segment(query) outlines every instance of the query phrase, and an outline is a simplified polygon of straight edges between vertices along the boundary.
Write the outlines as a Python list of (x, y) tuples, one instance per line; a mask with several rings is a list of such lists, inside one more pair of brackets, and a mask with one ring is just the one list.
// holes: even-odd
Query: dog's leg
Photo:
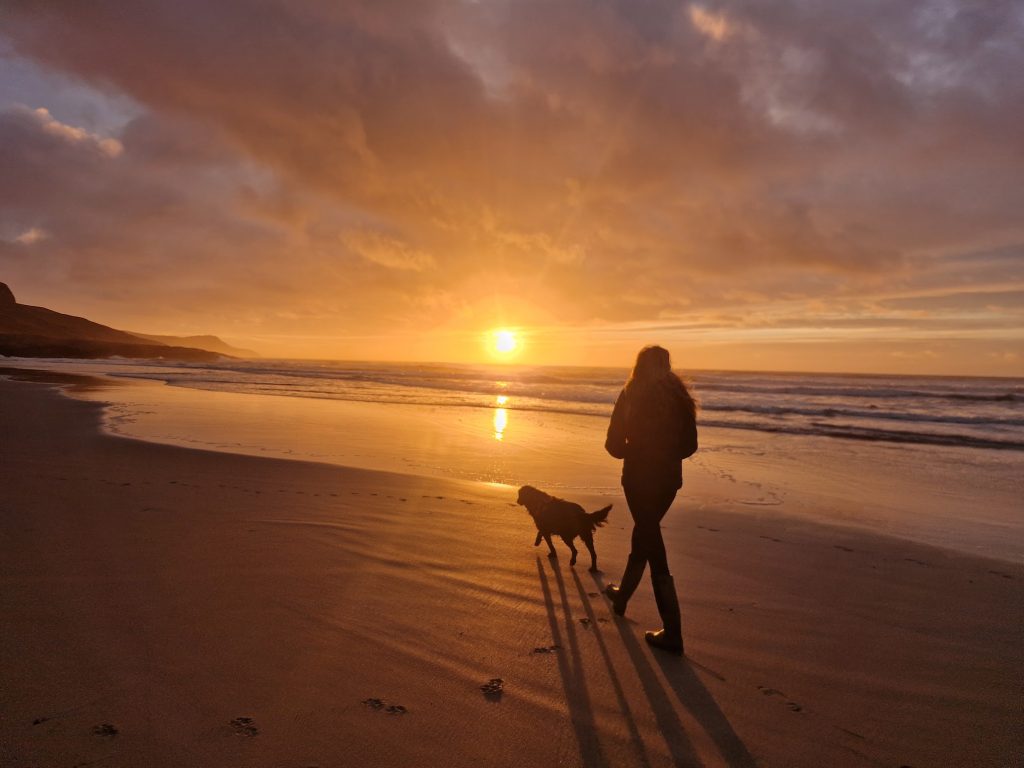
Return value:
[(542, 536), (541, 532), (538, 531), (535, 541), (534, 546), (539, 546), (542, 540)]
[(581, 537), (583, 541), (590, 553), (592, 562), (590, 570), (593, 572), (598, 572), (597, 563), (597, 556), (594, 544), (592, 533), (589, 532)]
[(550, 534), (543, 534), (543, 537), (547, 544), (549, 548), (549, 558), (557, 558), (557, 553), (552, 543)]
[(570, 566), (574, 566), (576, 562), (578, 552), (574, 545), (573, 546), (572, 540), (565, 536), (561, 536), (562, 539), (569, 548), (571, 552)]

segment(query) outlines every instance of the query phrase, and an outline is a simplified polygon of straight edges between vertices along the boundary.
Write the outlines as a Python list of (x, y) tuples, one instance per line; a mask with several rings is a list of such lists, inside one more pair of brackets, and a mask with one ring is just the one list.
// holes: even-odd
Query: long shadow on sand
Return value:
[[(630, 736), (630, 741), (636, 753), (640, 766), (650, 766), (650, 761), (647, 755), (644, 743), (628, 700), (618, 675), (615, 670), (602, 632), (599, 627), (598, 619), (584, 591), (578, 575), (572, 570), (573, 579), (580, 595), (583, 607), (588, 619), (609, 675), (619, 707), (623, 714)], [(557, 579), (561, 588), (562, 580), (560, 572)], [(678, 765), (680, 756), (673, 753)]]
[[(690, 762), (681, 763), (672, 745), (675, 734), (684, 732), (674, 708), (649, 659), (654, 658), (673, 691), (678, 702), (689, 711), (714, 742), (721, 756), (731, 768), (756, 768), (757, 764), (711, 695), (690, 666), (695, 663), (685, 657), (681, 659), (650, 650), (638, 640), (624, 621), (616, 620), (616, 625), (625, 647), (635, 667), (642, 686), (650, 701), (657, 720), (678, 764), (701, 764), (695, 756), (689, 758)], [(591, 610), (585, 591), (574, 571), (574, 577), (587, 610)], [(605, 587), (598, 576), (593, 576), (600, 592)]]
[[(756, 768), (756, 763), (713, 698), (693, 671), (690, 661), (652, 652), (638, 640), (626, 622), (616, 619), (615, 624), (673, 761), (676, 766), (699, 766), (703, 763), (697, 756), (678, 713), (679, 705), (689, 711), (715, 744), (721, 756), (731, 768)], [(608, 766), (609, 762), (598, 740), (586, 673), (583, 667), (576, 621), (561, 571), (555, 566), (550, 566), (550, 577), (542, 559), (537, 557), (538, 576), (547, 611), (553, 642), (569, 654), (557, 653), (559, 669), (583, 765), (589, 768)], [(625, 720), (637, 765), (648, 767), (652, 764), (632, 711), (640, 702), (630, 704), (621, 681), (614, 668), (606, 640), (591, 600), (577, 573), (572, 570), (572, 576), (592, 633), (605, 663), (617, 702)], [(557, 589), (560, 606), (556, 606), (552, 578)], [(593, 576), (599, 590), (604, 588), (598, 576)], [(662, 679), (668, 682), (672, 694), (667, 690)], [(654, 663), (662, 670), (660, 677)]]
[[(702, 762), (695, 753), (690, 740), (671, 700), (646, 657), (643, 650), (623, 622), (616, 622), (617, 627), (630, 656), (658, 727), (676, 766), (702, 766)], [(604, 648), (604, 640), (589, 597), (578, 575), (573, 571), (573, 578), (585, 610), (590, 618), (593, 630), (600, 639), (600, 645)], [(606, 652), (605, 660), (608, 665), (610, 674), (614, 675), (610, 658)]]
[(561, 577), (556, 566), (552, 569), (558, 581), (565, 631), (563, 635), (551, 588), (541, 558), (537, 557), (538, 574), (550, 625), (553, 642), (562, 649), (569, 648), (571, 661), (562, 653), (556, 653), (560, 673), (569, 709), (569, 713), (579, 747), (583, 766), (587, 768), (602, 768), (609, 765), (597, 738), (593, 712), (586, 679), (582, 665), (577, 635)]

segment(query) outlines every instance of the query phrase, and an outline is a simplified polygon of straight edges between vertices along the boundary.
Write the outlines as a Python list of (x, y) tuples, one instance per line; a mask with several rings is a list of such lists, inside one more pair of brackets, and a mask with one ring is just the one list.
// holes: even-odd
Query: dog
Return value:
[(534, 521), (538, 530), (534, 546), (538, 546), (543, 538), (549, 548), (549, 557), (556, 558), (557, 554), (551, 540), (552, 535), (558, 535), (571, 551), (570, 566), (575, 565), (578, 553), (572, 541), (577, 537), (581, 538), (591, 555), (591, 571), (597, 571), (597, 557), (593, 540), (593, 534), (596, 528), (605, 525), (612, 504), (589, 514), (578, 504), (551, 496), (527, 484), (519, 489), (517, 503), (525, 507)]

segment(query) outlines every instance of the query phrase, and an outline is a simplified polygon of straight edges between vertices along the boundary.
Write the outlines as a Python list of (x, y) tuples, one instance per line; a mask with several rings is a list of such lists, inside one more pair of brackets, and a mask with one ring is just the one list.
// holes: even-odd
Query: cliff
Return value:
[(170, 345), (122, 331), (79, 317), (58, 312), (42, 307), (18, 304), (10, 287), (0, 282), (0, 356), (39, 357), (103, 358), (117, 356), (131, 358), (160, 358), (193, 361), (212, 361), (223, 357), (224, 353), (188, 346)]

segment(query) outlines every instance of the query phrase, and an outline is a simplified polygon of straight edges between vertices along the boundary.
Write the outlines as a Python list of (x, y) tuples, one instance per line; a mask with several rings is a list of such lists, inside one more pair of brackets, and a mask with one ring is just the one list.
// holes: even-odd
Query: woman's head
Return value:
[(662, 378), (671, 373), (671, 361), (669, 352), (661, 346), (655, 345), (649, 345), (642, 348), (638, 353), (631, 377), (632, 381), (652, 381)]
[(687, 386), (672, 370), (670, 354), (666, 349), (658, 345), (650, 345), (642, 348), (639, 352), (631, 375), (626, 384), (626, 389), (644, 401), (649, 401), (654, 405), (661, 404), (667, 394), (669, 401), (678, 398), (686, 412), (693, 416), (696, 411), (696, 404)]

